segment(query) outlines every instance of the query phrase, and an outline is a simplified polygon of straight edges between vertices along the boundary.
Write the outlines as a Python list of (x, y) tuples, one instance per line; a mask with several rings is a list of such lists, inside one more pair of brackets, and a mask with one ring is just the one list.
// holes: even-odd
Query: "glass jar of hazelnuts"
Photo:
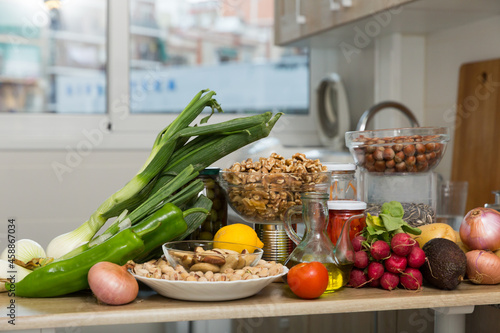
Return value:
[(444, 127), (418, 127), (416, 128), (402, 128), (378, 130), (366, 131), (354, 131), (346, 133), (346, 144), (350, 151), (358, 167), (364, 171), (388, 174), (393, 173), (406, 173), (425, 172), (430, 171), (438, 165), (445, 151), (446, 146), (449, 139), (448, 128)]
[(384, 202), (395, 201), (401, 202), (405, 211), (404, 221), (415, 227), (435, 222), (435, 213), (437, 201), (437, 175), (432, 171), (439, 163), (444, 155), (447, 143), (449, 139), (448, 129), (444, 127), (419, 127), (415, 128), (402, 128), (366, 131), (346, 132), (346, 144), (360, 170), (359, 187), (359, 198), (368, 204), (368, 212), (377, 213)]

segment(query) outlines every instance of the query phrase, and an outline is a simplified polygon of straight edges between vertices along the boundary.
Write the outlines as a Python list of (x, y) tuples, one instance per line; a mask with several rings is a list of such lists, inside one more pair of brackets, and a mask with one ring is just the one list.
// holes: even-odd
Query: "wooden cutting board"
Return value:
[(451, 180), (468, 181), (469, 186), (466, 212), (476, 207), (484, 206), (484, 203), (494, 203), (493, 190), (500, 190), (500, 59), (463, 64), (460, 69), (457, 105), (457, 115), (455, 125), (455, 131)]

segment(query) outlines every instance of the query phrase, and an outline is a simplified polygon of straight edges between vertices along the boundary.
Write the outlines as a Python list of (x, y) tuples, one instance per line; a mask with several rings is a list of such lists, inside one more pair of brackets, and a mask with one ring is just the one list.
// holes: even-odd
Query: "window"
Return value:
[(131, 0), (130, 5), (131, 94), (146, 94), (143, 101), (131, 104), (131, 113), (179, 112), (195, 92), (208, 87), (217, 92), (218, 99), (226, 113), (264, 112), (271, 110), (299, 114), (307, 114), (308, 104), (308, 58), (305, 48), (281, 48), (273, 45), (274, 0), (221, 1), (167, 0), (148, 1), (144, 0)]
[(235, 113), (283, 112), (287, 114), (272, 133), (298, 139), (297, 133), (307, 131), (315, 136), (314, 119), (309, 112), (309, 73), (307, 48), (284, 48), (273, 46), (274, 0), (214, 1), (208, 0), (27, 0), (20, 3), (10, 0), (0, 0), (0, 69), (6, 69), (0, 74), (0, 91), (0, 149), (50, 148), (65, 149), (85, 137), (85, 134), (97, 129), (110, 135), (99, 147), (112, 148), (149, 148), (152, 140), (159, 130), (172, 121), (199, 90), (208, 88), (214, 90), (225, 113), (214, 117), (213, 122), (233, 118)]
[(49, 0), (24, 0), (19, 2), (10, 0), (0, 0), (0, 112), (21, 113), (105, 113), (106, 89), (106, 20), (107, 4), (106, 0), (73, 0), (69, 1)]

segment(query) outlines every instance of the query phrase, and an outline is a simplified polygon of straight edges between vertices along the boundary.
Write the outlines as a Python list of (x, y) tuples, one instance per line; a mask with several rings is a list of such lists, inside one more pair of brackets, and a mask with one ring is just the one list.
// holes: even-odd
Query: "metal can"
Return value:
[(212, 201), (212, 208), (210, 214), (200, 226), (200, 227), (193, 232), (190, 236), (190, 240), (213, 240), (215, 233), (222, 227), (227, 225), (227, 204), (224, 193), (217, 180), (220, 168), (207, 168), (200, 172), (198, 178), (202, 180), (204, 184), (204, 188), (201, 193), (203, 194)]

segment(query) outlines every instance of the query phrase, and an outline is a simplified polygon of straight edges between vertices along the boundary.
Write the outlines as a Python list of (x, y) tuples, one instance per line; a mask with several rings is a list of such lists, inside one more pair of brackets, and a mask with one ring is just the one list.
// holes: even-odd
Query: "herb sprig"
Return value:
[(401, 203), (397, 201), (390, 201), (392, 202), (387, 202), (382, 205), (381, 210), (378, 216), (368, 214), (366, 220), (367, 225), (363, 232), (363, 236), (366, 238), (366, 242), (370, 244), (377, 240), (382, 240), (390, 243), (390, 241), (395, 234), (405, 232), (411, 234), (418, 235), (422, 234), (420, 228), (411, 227), (407, 222), (403, 220), (404, 213), (404, 209)]

